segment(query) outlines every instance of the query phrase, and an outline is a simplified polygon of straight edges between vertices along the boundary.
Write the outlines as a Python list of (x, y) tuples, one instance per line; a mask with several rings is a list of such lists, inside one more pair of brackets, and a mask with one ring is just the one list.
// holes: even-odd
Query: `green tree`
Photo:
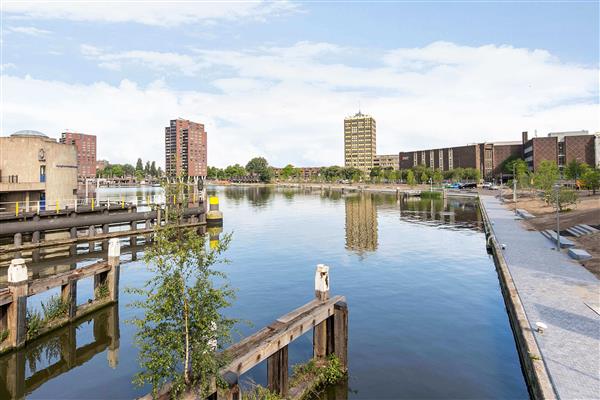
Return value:
[[(173, 382), (171, 397), (176, 397), (186, 388), (194, 390), (197, 398), (204, 398), (209, 394), (211, 380), (220, 380), (219, 370), (227, 363), (220, 350), (230, 341), (230, 331), (236, 321), (222, 315), (222, 310), (230, 306), (234, 293), (227, 283), (217, 285), (216, 281), (225, 282), (225, 274), (215, 269), (215, 265), (225, 261), (222, 257), (230, 242), (230, 236), (226, 235), (216, 246), (208, 248), (204, 235), (199, 235), (195, 229), (181, 227), (183, 210), (173, 206), (169, 220), (173, 222), (156, 230), (154, 243), (145, 252), (144, 259), (153, 274), (142, 288), (128, 289), (138, 297), (130, 306), (143, 310), (142, 317), (135, 318), (131, 321), (136, 327), (135, 342), (139, 349), (140, 372), (135, 375), (134, 382), (139, 385), (151, 384), (153, 396), (166, 382)], [(182, 186), (165, 189), (167, 196), (184, 194)]]
[(242, 177), (247, 175), (246, 169), (242, 166), (236, 163), (237, 164), (233, 165), (227, 166), (223, 172), (226, 178), (229, 179), (236, 177)]
[(143, 162), (141, 158), (138, 158), (136, 164), (135, 170), (138, 171), (143, 171)]
[(574, 159), (567, 164), (564, 170), (565, 176), (568, 179), (576, 180), (584, 175), (586, 171), (590, 169), (590, 168), (586, 163), (580, 162)]
[(258, 175), (261, 181), (266, 182), (270, 181), (272, 174), (272, 172), (267, 161), (264, 157), (255, 157), (248, 162), (246, 166), (247, 173)]
[(443, 175), (441, 171), (439, 169), (435, 171), (433, 175), (433, 181), (437, 184), (441, 184), (441, 183), (443, 179)]
[(423, 171), (420, 177), (420, 183), (427, 183), (429, 178), (428, 174), (424, 171)]
[(414, 173), (412, 170), (408, 170), (407, 175), (407, 179), (406, 177), (407, 184), (411, 187), (415, 186), (416, 182), (415, 178)]
[(146, 176), (150, 175), (151, 165), (149, 161), (147, 161), (144, 168), (144, 171), (143, 171)]
[(156, 177), (157, 175), (157, 170), (155, 161), (152, 161), (150, 168), (150, 174), (152, 177)]
[(111, 166), (111, 175), (115, 177), (122, 177), (124, 176), (124, 172), (123, 168), (120, 164), (116, 164)]
[(544, 193), (544, 198), (547, 203), (551, 201), (553, 189), (553, 185), (557, 182), (560, 177), (560, 172), (558, 167), (554, 161), (542, 160), (538, 167), (533, 175), (533, 182), (536, 188), (541, 189)]
[(134, 176), (135, 172), (135, 171), (134, 167), (130, 164), (126, 164), (122, 165), (123, 170), (123, 174), (126, 176)]
[(163, 171), (161, 167), (159, 166), (157, 169), (157, 175), (158, 177), (162, 177), (163, 175)]
[(600, 189), (600, 170), (596, 169), (589, 168), (582, 174), (581, 179), (582, 185), (585, 189), (592, 190), (595, 196), (597, 190)]
[(282, 168), (280, 175), (283, 179), (288, 179), (294, 175), (295, 171), (295, 169), (293, 165), (289, 164)]

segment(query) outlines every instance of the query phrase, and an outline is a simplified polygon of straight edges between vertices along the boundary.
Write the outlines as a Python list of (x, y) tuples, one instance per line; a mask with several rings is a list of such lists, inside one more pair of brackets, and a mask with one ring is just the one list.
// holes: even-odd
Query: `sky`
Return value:
[(317, 166), (343, 164), (343, 118), (360, 110), (377, 120), (377, 154), (385, 154), (487, 141), (520, 140), (522, 130), (541, 137), (549, 132), (572, 130), (600, 131), (599, 82), (599, 1), (540, 2), (504, 1), (369, 1), (254, 2), (228, 1), (1, 1), (1, 25), (0, 136), (6, 136), (20, 129), (34, 129), (56, 138), (65, 130), (97, 135), (97, 157), (115, 163), (134, 162), (139, 157), (164, 165), (164, 127), (178, 117), (204, 123), (208, 134), (208, 164), (222, 167), (235, 163), (245, 164), (252, 156), (265, 156), (271, 165)]

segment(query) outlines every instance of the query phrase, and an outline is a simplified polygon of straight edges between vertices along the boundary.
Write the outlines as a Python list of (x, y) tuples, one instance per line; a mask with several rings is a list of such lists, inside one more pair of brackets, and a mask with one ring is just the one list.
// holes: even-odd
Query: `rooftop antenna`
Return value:
[(537, 137), (537, 129), (536, 128), (534, 132), (536, 139)]

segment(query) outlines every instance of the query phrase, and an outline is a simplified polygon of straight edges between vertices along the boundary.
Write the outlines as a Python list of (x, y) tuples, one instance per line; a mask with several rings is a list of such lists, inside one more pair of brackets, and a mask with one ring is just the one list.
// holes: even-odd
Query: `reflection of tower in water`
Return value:
[(378, 246), (378, 236), (377, 213), (376, 207), (371, 194), (356, 196), (350, 196), (345, 198), (345, 212), (346, 248), (361, 253), (365, 251), (375, 251)]

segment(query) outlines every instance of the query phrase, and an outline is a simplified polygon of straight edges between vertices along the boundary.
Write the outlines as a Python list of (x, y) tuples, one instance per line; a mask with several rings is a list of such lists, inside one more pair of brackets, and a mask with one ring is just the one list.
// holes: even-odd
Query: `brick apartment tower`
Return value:
[(193, 122), (188, 120), (180, 119), (170, 120), (170, 126), (165, 128), (165, 171), (167, 176), (172, 177), (206, 177), (207, 171), (207, 134), (203, 124)]
[(77, 154), (77, 163), (78, 177), (82, 179), (89, 178), (94, 178), (96, 175), (96, 136), (94, 135), (72, 132), (63, 132), (61, 135), (60, 142), (62, 143), (75, 145)]

